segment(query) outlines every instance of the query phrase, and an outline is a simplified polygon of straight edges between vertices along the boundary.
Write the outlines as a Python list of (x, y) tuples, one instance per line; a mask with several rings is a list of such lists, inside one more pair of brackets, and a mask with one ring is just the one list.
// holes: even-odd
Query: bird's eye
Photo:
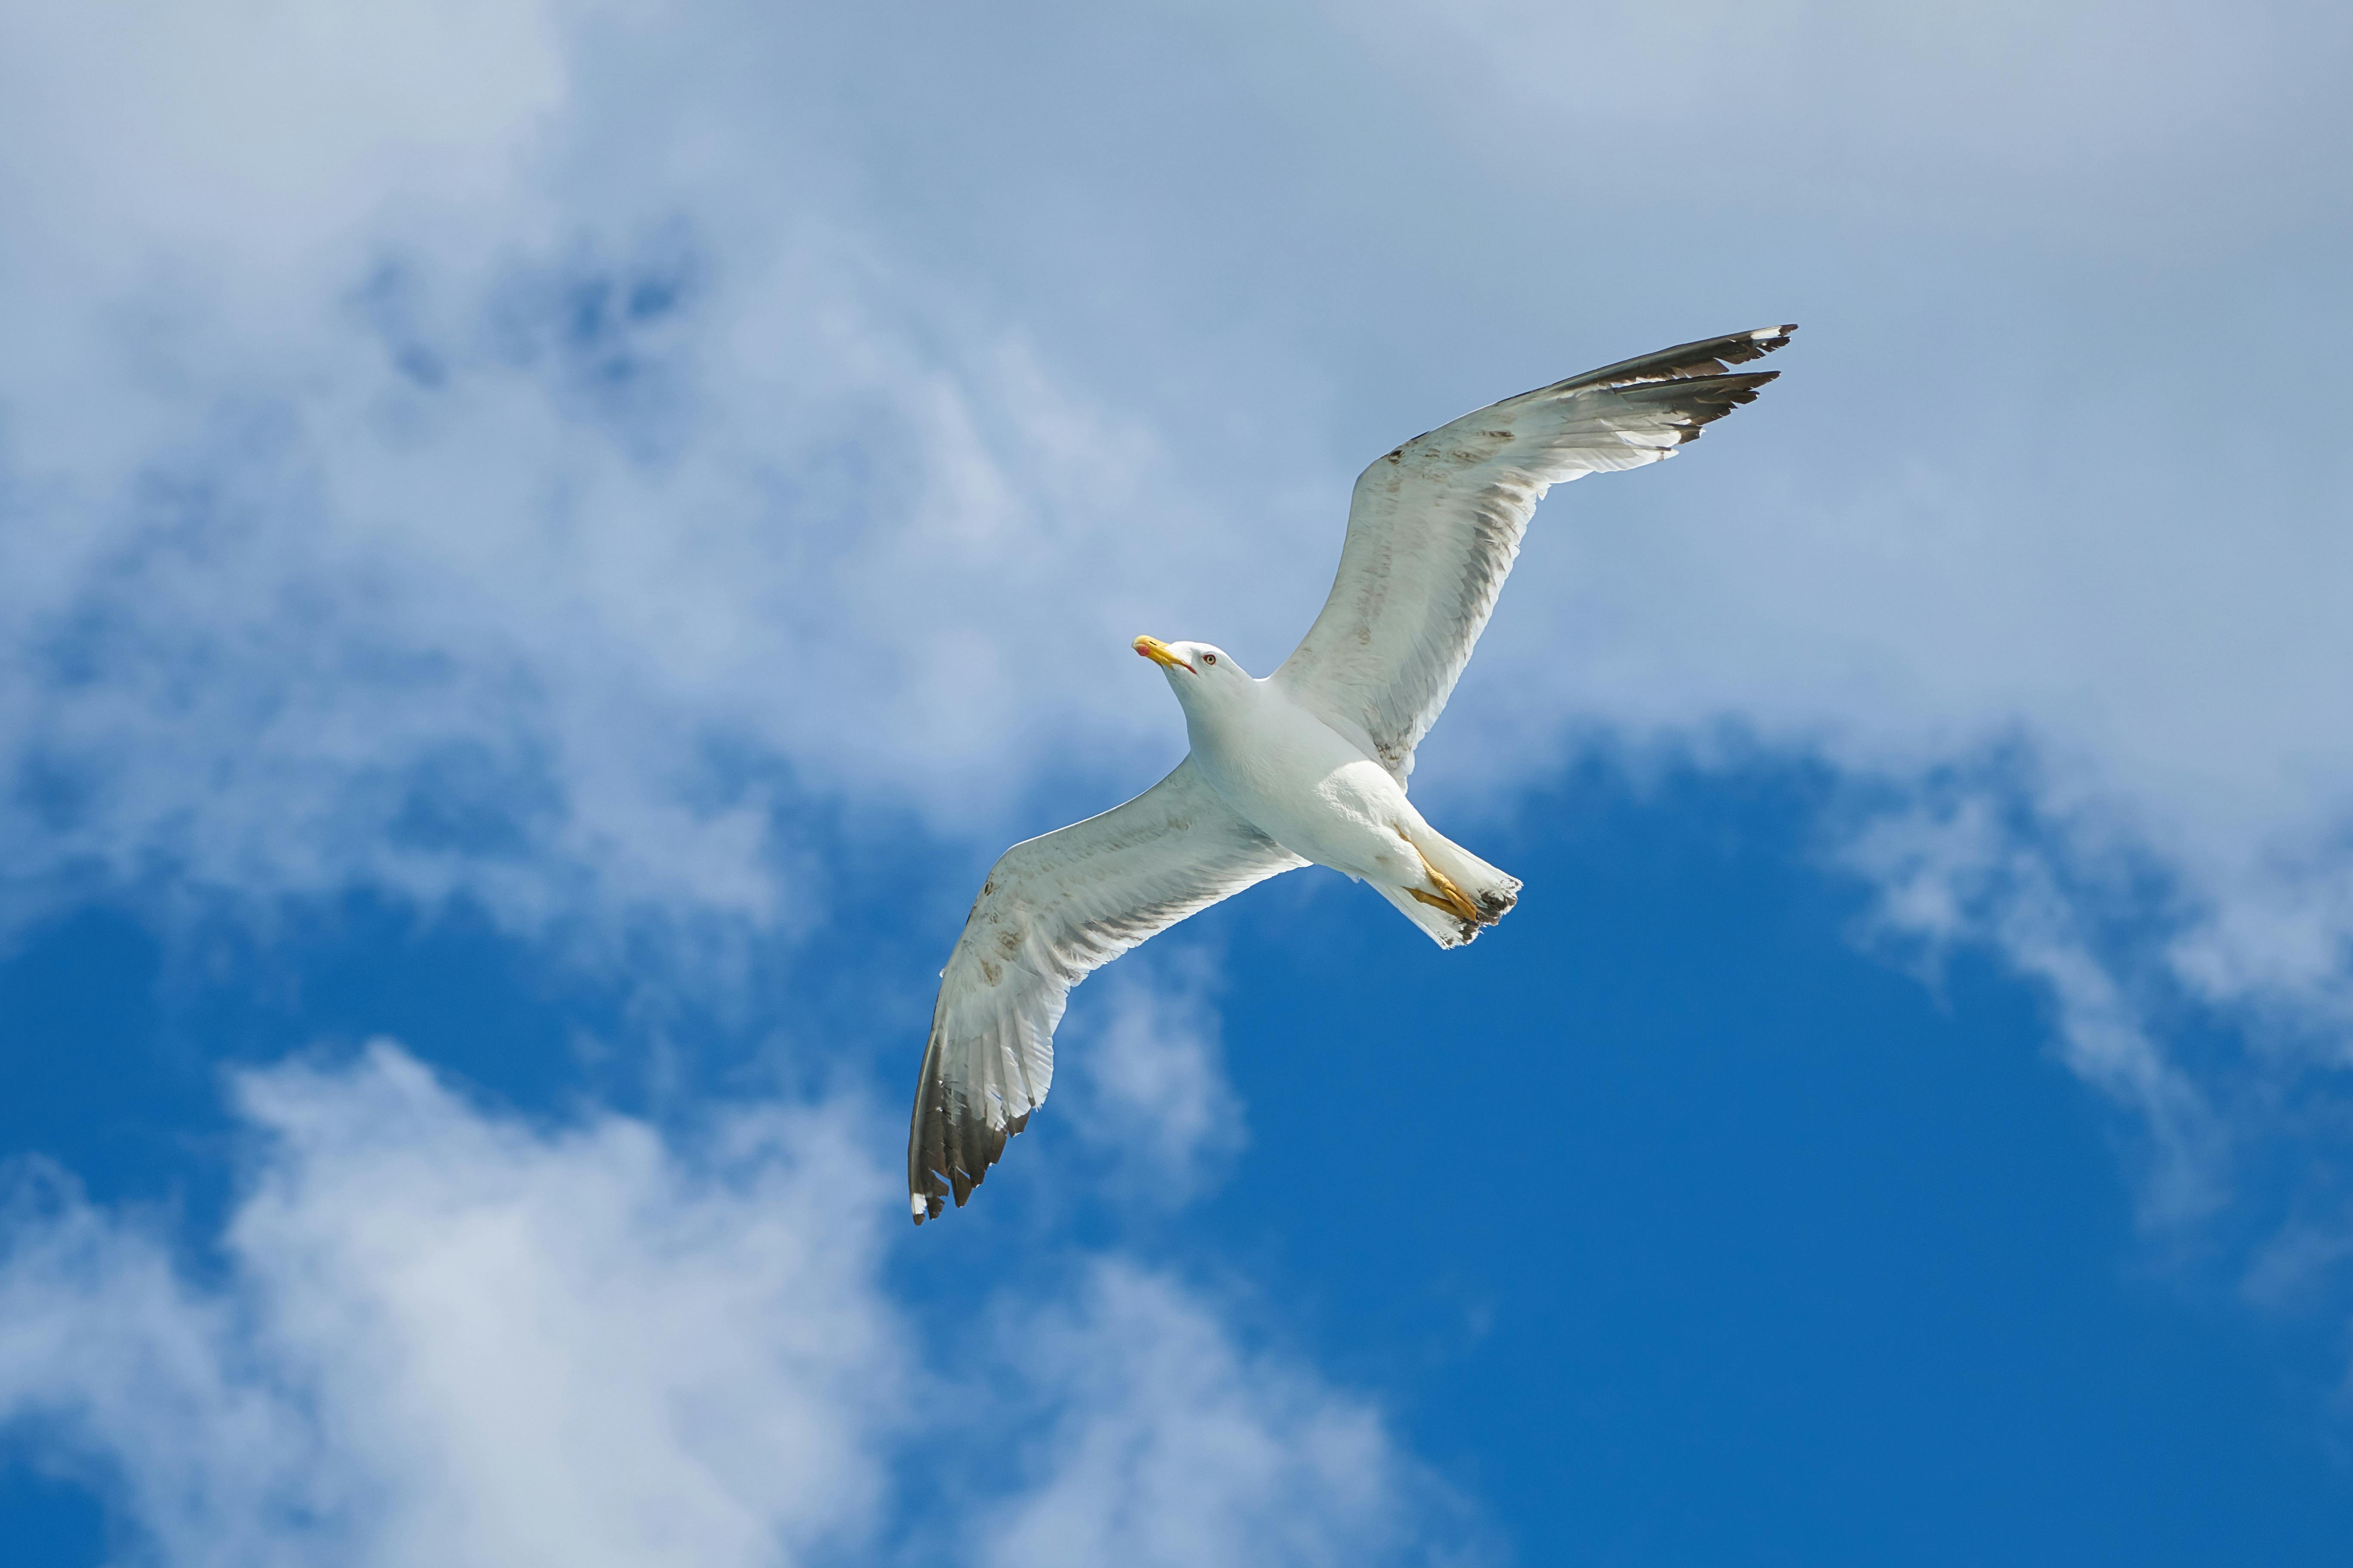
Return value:
[(1205, 654), (1203, 657), (1205, 664), (1213, 665), (1217, 663), (1217, 656), (1213, 654)]

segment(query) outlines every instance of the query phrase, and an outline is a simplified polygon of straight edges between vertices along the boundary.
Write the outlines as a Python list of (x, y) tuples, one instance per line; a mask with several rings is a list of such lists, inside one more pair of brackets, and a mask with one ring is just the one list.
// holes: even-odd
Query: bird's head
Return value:
[(1252, 679), (1221, 649), (1200, 642), (1166, 643), (1145, 635), (1135, 639), (1133, 646), (1137, 654), (1160, 665), (1174, 691), (1189, 710), (1198, 703), (1213, 706), (1254, 686)]

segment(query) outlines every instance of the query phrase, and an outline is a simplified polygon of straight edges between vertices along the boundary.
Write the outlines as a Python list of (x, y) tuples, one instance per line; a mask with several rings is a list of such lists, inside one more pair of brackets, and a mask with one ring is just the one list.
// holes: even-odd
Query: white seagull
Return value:
[(1778, 374), (1727, 372), (1788, 342), (1787, 324), (1685, 344), (1571, 378), (1469, 414), (1377, 458), (1356, 479), (1335, 584), (1306, 637), (1272, 676), (1255, 679), (1213, 645), (1136, 637), (1134, 650), (1160, 666), (1185, 714), (1191, 752), (1166, 778), (1124, 805), (1008, 848), (987, 876), (944, 972), (913, 1113), (908, 1181), (913, 1221), (937, 1216), (950, 1194), (959, 1207), (1048, 1095), (1053, 1039), (1070, 989), (1092, 971), (1186, 917), (1276, 874), (1314, 862), (1367, 882), (1442, 947), (1461, 946), (1512, 909), (1523, 883), (1435, 831), (1406, 796), (1417, 746), (1441, 711), (1490, 615), (1535, 506), (1555, 483), (1662, 460)]

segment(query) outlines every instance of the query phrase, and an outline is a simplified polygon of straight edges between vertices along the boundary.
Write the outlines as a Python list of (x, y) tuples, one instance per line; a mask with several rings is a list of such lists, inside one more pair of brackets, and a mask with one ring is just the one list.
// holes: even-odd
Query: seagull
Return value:
[(1135, 637), (1134, 650), (1159, 667), (1185, 714), (1190, 753), (1164, 779), (1124, 805), (1008, 848), (989, 871), (943, 973), (911, 1121), (908, 1191), (915, 1224), (938, 1216), (950, 1195), (960, 1208), (1048, 1095), (1054, 1036), (1071, 989), (1091, 972), (1183, 919), (1276, 874), (1314, 863), (1371, 885), (1442, 949), (1464, 945), (1514, 908), (1523, 883), (1432, 829), (1406, 795), (1417, 747), (1443, 709), (1492, 611), (1535, 507), (1554, 484), (1663, 460), (1779, 374), (1730, 371), (1788, 343), (1791, 324), (1711, 338), (1620, 363), (1491, 405), (1385, 453), (1357, 477), (1333, 592), (1302, 643), (1271, 676), (1255, 678), (1213, 644)]

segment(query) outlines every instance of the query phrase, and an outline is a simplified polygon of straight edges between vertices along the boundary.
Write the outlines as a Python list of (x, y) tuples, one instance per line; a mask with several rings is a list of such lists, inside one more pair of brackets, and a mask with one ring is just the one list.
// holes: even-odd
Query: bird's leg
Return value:
[(1464, 905), (1458, 900), (1430, 894), (1418, 888), (1407, 888), (1406, 891), (1415, 900), (1431, 907), (1442, 909), (1461, 918), (1467, 919), (1472, 918), (1464, 913)]
[(1409, 887), (1407, 891), (1419, 901), (1430, 906), (1443, 909), (1473, 924), (1494, 924), (1494, 919), (1488, 916), (1464, 894), (1458, 885), (1433, 866), (1419, 848), (1407, 839), (1437, 892), (1438, 897)]

